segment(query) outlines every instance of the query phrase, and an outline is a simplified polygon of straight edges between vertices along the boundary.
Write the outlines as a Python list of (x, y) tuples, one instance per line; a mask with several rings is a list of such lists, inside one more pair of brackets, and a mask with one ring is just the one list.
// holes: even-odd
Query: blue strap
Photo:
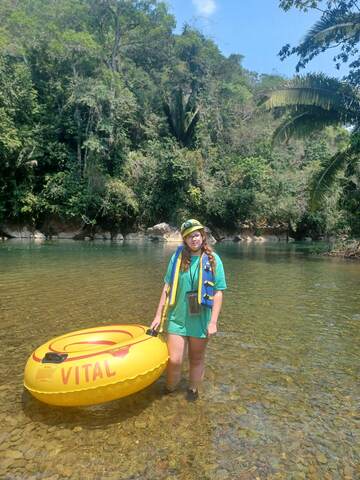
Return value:
[(208, 255), (204, 253), (202, 256), (202, 260), (201, 264), (202, 268), (202, 275), (200, 275), (199, 281), (201, 281), (201, 285), (199, 285), (199, 290), (201, 287), (201, 304), (206, 307), (212, 308), (213, 304), (214, 290), (214, 274), (212, 270), (210, 261)]

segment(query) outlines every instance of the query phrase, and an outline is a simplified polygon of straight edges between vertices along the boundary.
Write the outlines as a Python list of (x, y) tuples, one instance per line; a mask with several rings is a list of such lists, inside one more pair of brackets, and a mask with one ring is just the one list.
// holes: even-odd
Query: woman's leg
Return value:
[(168, 390), (175, 390), (181, 378), (181, 371), (183, 360), (187, 337), (182, 336), (174, 334), (167, 334), (167, 344), (169, 352), (169, 360), (167, 368), (167, 379), (166, 383)]
[(205, 353), (208, 340), (207, 338), (201, 338), (189, 337), (189, 362), (190, 366), (189, 381), (189, 388), (194, 391), (197, 390), (202, 381), (204, 376), (205, 364)]

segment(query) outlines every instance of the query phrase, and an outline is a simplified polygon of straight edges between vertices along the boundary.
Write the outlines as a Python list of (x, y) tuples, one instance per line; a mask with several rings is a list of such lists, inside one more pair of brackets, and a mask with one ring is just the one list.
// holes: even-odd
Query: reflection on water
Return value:
[(197, 403), (189, 404), (184, 400), (185, 380), (178, 394), (165, 397), (161, 395), (162, 379), (137, 395), (95, 407), (65, 409), (47, 406), (33, 399), (22, 387), (24, 365), (30, 351), (50, 338), (72, 330), (116, 322), (150, 323), (158, 301), (165, 267), (174, 246), (168, 245), (61, 242), (30, 243), (10, 241), (0, 245), (0, 319), (1, 323), (0, 402), (0, 479), (7, 479), (195, 479), (295, 479), (357, 479), (360, 441), (357, 437), (359, 416), (356, 406), (359, 394), (357, 372), (359, 346), (360, 294), (360, 264), (336, 259), (312, 258), (306, 255), (307, 246), (266, 246), (220, 245), (217, 249), (224, 260), (229, 288), (226, 293), (219, 334), (209, 343), (208, 367), (201, 397)]

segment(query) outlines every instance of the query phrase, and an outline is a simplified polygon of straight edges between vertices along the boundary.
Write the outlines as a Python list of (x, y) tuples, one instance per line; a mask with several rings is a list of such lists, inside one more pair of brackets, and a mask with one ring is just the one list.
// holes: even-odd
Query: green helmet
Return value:
[(183, 238), (184, 238), (194, 231), (204, 229), (204, 227), (198, 220), (194, 219), (189, 219), (181, 225), (181, 234)]

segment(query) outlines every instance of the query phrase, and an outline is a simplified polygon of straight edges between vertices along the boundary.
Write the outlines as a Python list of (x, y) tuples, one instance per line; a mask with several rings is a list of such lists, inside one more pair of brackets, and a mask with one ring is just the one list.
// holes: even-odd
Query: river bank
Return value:
[[(182, 239), (178, 228), (163, 222), (148, 228), (141, 228), (131, 232), (123, 233), (116, 231), (105, 230), (75, 223), (73, 224), (58, 222), (51, 222), (40, 230), (27, 225), (0, 225), (0, 241), (15, 239), (27, 239), (39, 242), (47, 240), (54, 240), (58, 239), (90, 241), (96, 240), (118, 242), (128, 241), (143, 242), (160, 242), (181, 243)], [(230, 233), (222, 231), (213, 231), (206, 228), (210, 244), (233, 242), (253, 243), (282, 242), (288, 243), (296, 241), (283, 228), (270, 226), (260, 229), (245, 225), (236, 233)], [(329, 244), (314, 249), (314, 254), (335, 257), (340, 257), (349, 259), (360, 260), (360, 241), (356, 239), (349, 239), (330, 237), (326, 239)], [(324, 241), (323, 237), (315, 239), (307, 236), (303, 241), (308, 242), (320, 240)]]
[[(180, 232), (177, 227), (164, 222), (160, 223), (148, 228), (144, 227), (128, 232), (122, 232), (111, 230), (105, 230), (97, 227), (79, 223), (72, 223), (57, 221), (51, 221), (45, 223), (38, 229), (29, 225), (17, 224), (6, 224), (0, 225), (0, 240), (7, 240), (12, 238), (41, 240), (52, 239), (97, 240), (121, 241), (125, 240), (136, 241), (147, 241), (181, 242), (181, 237)], [(256, 228), (250, 225), (244, 225), (236, 232), (230, 232), (206, 229), (209, 239), (211, 243), (232, 241), (233, 242), (290, 242), (294, 240), (284, 228), (280, 226), (269, 226), (262, 228)], [(307, 238), (306, 241), (311, 241), (311, 238)]]
[(324, 253), (325, 256), (337, 257), (341, 257), (351, 259), (360, 260), (360, 240), (354, 239), (347, 239), (345, 240), (337, 240), (328, 252)]

